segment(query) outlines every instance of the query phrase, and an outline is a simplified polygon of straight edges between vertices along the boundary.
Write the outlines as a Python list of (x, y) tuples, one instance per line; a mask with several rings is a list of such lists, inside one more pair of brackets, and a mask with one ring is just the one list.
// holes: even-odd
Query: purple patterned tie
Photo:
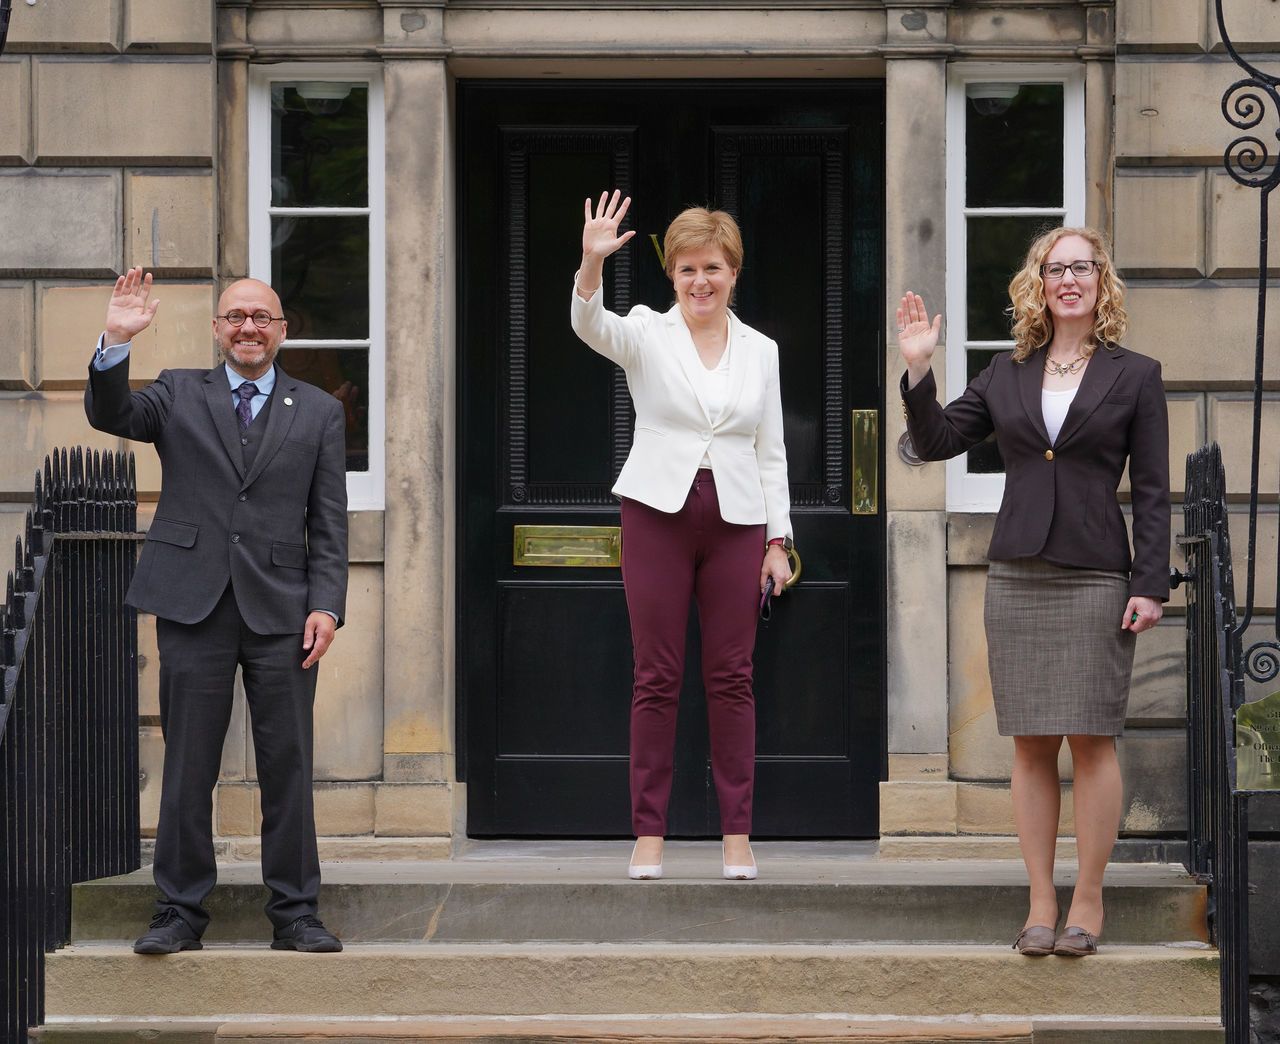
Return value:
[(256, 385), (251, 382), (244, 382), (236, 390), (239, 400), (236, 407), (240, 429), (245, 430), (249, 427), (253, 419), (251, 404), (252, 398), (259, 393)]

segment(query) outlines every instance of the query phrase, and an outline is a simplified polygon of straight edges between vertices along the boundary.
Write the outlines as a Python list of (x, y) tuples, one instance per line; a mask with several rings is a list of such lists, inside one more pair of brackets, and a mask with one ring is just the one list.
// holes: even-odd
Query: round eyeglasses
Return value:
[(1085, 277), (1091, 275), (1097, 267), (1098, 263), (1093, 260), (1081, 260), (1072, 261), (1068, 264), (1059, 262), (1047, 263), (1040, 266), (1040, 272), (1044, 278), (1053, 279), (1059, 279), (1063, 277), (1068, 268), (1076, 277)]
[(230, 325), (240, 327), (247, 319), (251, 319), (254, 325), (260, 329), (265, 329), (272, 321), (282, 321), (284, 317), (274, 317), (266, 310), (259, 310), (252, 313), (247, 313), (237, 309), (221, 315), (218, 315), (214, 318), (226, 320)]

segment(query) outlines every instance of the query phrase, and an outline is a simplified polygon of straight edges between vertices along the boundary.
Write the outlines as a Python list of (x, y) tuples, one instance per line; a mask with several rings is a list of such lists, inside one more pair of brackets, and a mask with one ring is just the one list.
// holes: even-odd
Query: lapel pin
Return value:
[(293, 402), (292, 398), (286, 396), (283, 401), (285, 406), (292, 406)]

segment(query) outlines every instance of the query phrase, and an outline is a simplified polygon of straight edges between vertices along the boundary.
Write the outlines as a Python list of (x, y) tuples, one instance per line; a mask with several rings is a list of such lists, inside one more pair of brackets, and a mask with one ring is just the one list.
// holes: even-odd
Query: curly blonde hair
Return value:
[(1053, 335), (1052, 316), (1047, 306), (1040, 266), (1056, 244), (1066, 236), (1079, 236), (1091, 244), (1098, 275), (1098, 297), (1095, 309), (1092, 343), (1082, 349), (1087, 359), (1097, 347), (1117, 344), (1124, 335), (1128, 321), (1123, 301), (1125, 286), (1117, 273), (1102, 235), (1091, 227), (1056, 227), (1043, 232), (1030, 245), (1023, 265), (1008, 285), (1011, 305), (1008, 311), (1013, 320), (1012, 334), (1016, 345), (1013, 355), (1015, 361), (1022, 362), (1049, 343)]

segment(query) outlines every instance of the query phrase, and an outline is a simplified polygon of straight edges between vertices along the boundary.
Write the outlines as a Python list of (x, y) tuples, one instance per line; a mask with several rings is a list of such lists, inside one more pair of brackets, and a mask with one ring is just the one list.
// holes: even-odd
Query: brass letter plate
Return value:
[(1237, 776), (1235, 790), (1240, 791), (1280, 791), (1280, 691), (1256, 701), (1244, 703), (1236, 709), (1235, 747)]
[(873, 409), (851, 410), (852, 468), (851, 512), (856, 515), (878, 515), (878, 470), (879, 450), (878, 411)]
[(519, 566), (568, 567), (620, 567), (621, 531), (619, 526), (585, 526), (515, 525), (514, 532), (513, 565)]

